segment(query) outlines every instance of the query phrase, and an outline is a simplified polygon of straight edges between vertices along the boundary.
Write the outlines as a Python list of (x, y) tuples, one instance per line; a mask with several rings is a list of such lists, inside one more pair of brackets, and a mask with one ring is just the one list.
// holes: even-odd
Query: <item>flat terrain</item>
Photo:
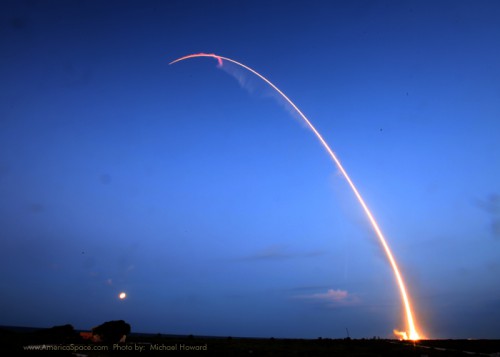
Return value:
[(222, 338), (187, 336), (151, 335), (145, 334), (131, 334), (127, 339), (127, 344), (97, 345), (82, 340), (77, 336), (71, 338), (65, 337), (62, 341), (59, 336), (49, 336), (42, 330), (26, 332), (4, 328), (0, 330), (1, 355), (13, 355), (38, 356), (44, 355), (79, 356), (122, 356), (129, 355), (152, 356), (269, 356), (347, 356), (351, 357), (372, 356), (416, 356), (420, 357), (443, 356), (500, 356), (500, 340), (424, 340), (414, 343), (395, 340), (381, 339), (283, 339)]

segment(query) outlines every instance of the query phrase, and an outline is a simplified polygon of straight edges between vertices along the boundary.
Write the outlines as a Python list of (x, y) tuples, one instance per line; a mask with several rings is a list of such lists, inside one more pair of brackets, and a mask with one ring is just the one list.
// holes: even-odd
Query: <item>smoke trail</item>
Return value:
[[(260, 85), (266, 86), (263, 90), (262, 96), (265, 98), (271, 98), (277, 101), (286, 111), (289, 114), (302, 126), (306, 126), (303, 120), (294, 108), (278, 93), (273, 88), (268, 86), (250, 73), (245, 69), (240, 66), (227, 61), (224, 65), (217, 65), (217, 67), (224, 71), (237, 80), (240, 86), (251, 94), (255, 94), (258, 93), (257, 88), (260, 89)], [(260, 82), (256, 84), (255, 79)]]
[(224, 71), (237, 80), (240, 86), (249, 92), (253, 94), (255, 91), (255, 85), (249, 77), (248, 72), (244, 71), (241, 67), (234, 65), (225, 65), (217, 65), (217, 67)]
[(280, 94), (296, 111), (307, 125), (313, 132), (322, 145), (326, 150), (348, 183), (363, 209), (375, 232), (384, 250), (392, 268), (399, 287), (401, 296), (406, 314), (408, 332), (400, 332), (394, 329), (394, 333), (404, 337), (405, 339), (418, 340), (420, 337), (416, 329), (413, 317), (413, 314), (405, 285), (397, 264), (382, 232), (379, 226), (364, 200), (337, 157), (322, 136), (297, 106), (278, 88), (266, 78), (256, 71), (249, 67), (232, 59), (214, 54), (200, 53), (185, 56), (170, 62), (170, 65), (187, 59), (201, 57), (211, 57), (217, 59), (219, 67), (223, 65), (223, 61), (228, 61), (244, 68), (260, 78)]

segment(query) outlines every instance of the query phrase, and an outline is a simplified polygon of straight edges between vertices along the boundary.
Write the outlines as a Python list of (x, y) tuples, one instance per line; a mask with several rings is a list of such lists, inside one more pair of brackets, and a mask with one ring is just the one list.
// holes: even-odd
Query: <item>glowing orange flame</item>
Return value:
[(401, 340), (408, 340), (408, 338), (407, 333), (403, 331), (399, 331), (395, 329), (393, 331), (394, 335), (400, 339)]
[(296, 111), (316, 136), (322, 145), (326, 150), (348, 183), (363, 209), (375, 232), (384, 250), (392, 268), (399, 287), (401, 296), (406, 314), (408, 332), (401, 332), (394, 330), (394, 334), (398, 333), (398, 336), (404, 336), (405, 339), (416, 340), (420, 338), (416, 330), (411, 307), (406, 288), (397, 264), (387, 243), (385, 238), (374, 217), (354, 184), (350, 178), (337, 157), (327, 143), (305, 115), (300, 110), (285, 94), (266, 78), (248, 66), (226, 57), (219, 56), (215, 54), (198, 53), (184, 56), (169, 63), (172, 64), (186, 59), (200, 57), (211, 57), (216, 58), (220, 67), (222, 64), (222, 60), (226, 60), (242, 67), (259, 77), (280, 94)]

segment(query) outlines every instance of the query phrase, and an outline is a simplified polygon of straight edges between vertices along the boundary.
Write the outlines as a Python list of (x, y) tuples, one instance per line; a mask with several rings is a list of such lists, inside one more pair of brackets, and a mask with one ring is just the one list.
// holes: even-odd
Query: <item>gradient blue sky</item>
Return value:
[[(224, 63), (231, 75), (218, 68), (213, 58), (197, 58), (169, 66), (169, 61), (194, 52), (213, 52), (242, 62), (267, 76), (295, 102), (330, 143), (376, 216), (401, 266), (424, 335), (434, 338), (500, 338), (500, 2), (494, 1), (9, 1), (0, 2), (0, 325), (42, 326), (70, 323), (83, 330), (108, 320), (125, 319), (134, 331), (203, 335), (281, 337), (345, 337), (346, 326), (353, 337), (391, 337), (393, 328), (405, 329), (405, 320), (395, 279), (377, 239), (350, 189), (314, 136), (272, 91), (251, 74)], [(128, 299), (118, 300), (118, 292), (127, 291)]]

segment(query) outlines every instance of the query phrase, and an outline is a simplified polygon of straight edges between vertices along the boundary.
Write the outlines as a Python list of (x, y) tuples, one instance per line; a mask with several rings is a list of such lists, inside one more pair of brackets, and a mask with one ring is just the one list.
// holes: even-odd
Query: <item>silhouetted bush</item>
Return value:
[(33, 332), (33, 339), (42, 343), (55, 344), (68, 343), (72, 343), (79, 342), (80, 340), (79, 334), (75, 331), (72, 325), (67, 324), (65, 325), (55, 326), (51, 328), (38, 330)]
[(92, 329), (93, 336), (95, 342), (103, 342), (101, 343), (111, 344), (120, 342), (124, 342), (125, 337), (130, 333), (131, 329), (129, 324), (122, 320), (118, 320), (114, 321), (109, 321), (102, 324)]

